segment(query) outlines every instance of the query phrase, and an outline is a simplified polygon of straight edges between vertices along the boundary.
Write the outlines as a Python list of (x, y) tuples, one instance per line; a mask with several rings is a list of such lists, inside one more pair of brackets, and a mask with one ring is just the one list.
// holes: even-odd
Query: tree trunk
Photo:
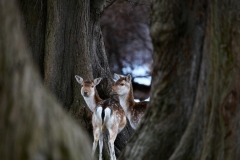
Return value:
[(153, 1), (152, 10), (151, 34), (154, 46), (154, 64), (152, 85), (150, 107), (139, 129), (135, 132), (134, 136), (128, 144), (122, 155), (121, 159), (169, 159), (173, 160), (202, 159), (210, 159), (225, 160), (240, 159), (240, 123), (240, 98), (239, 94), (240, 88), (239, 82), (240, 74), (240, 37), (240, 2), (223, 0), (217, 1), (208, 1), (204, 0), (196, 1), (174, 1), (163, 0), (159, 1)]
[(28, 0), (19, 0), (19, 5), (24, 17), (25, 23), (25, 29), (26, 37), (28, 41), (31, 51), (31, 53), (35, 63), (36, 63), (42, 77), (43, 79), (44, 73), (44, 63), (45, 43), (45, 35), (47, 10), (46, 5), (46, 0), (41, 0), (36, 1)]
[(101, 12), (103, 11), (104, 1), (89, 1), (83, 0), (80, 2), (76, 0), (63, 2), (64, 1), (59, 2), (56, 0), (40, 1), (34, 2), (27, 0), (23, 0), (20, 4), (24, 17), (27, 36), (29, 43), (33, 52), (33, 56), (43, 74), (45, 84), (49, 87), (52, 92), (58, 97), (59, 102), (63, 104), (64, 108), (67, 110), (71, 109), (72, 114), (77, 117), (86, 128), (91, 128), (88, 122), (91, 116), (90, 111), (85, 107), (86, 105), (80, 93), (80, 87), (76, 82), (74, 78), (76, 74), (80, 75), (85, 79), (92, 79), (98, 77), (104, 78), (98, 89), (102, 98), (107, 98), (109, 94), (109, 89), (112, 83), (111, 76), (105, 52), (99, 23)]
[[(80, 92), (81, 87), (76, 81), (74, 77), (75, 75), (79, 75), (85, 79), (91, 79), (99, 77), (104, 78), (97, 87), (100, 97), (104, 99), (109, 97), (109, 90), (112, 84), (111, 74), (108, 64), (103, 42), (102, 35), (100, 28), (100, 19), (103, 9), (105, 1), (103, 0), (97, 0), (93, 1), (83, 0), (60, 1), (56, 0), (42, 0), (35, 2), (27, 0), (23, 0), (20, 4), (22, 12), (24, 17), (27, 36), (30, 46), (33, 52), (33, 56), (40, 69), (41, 70), (45, 85), (56, 95), (58, 100), (64, 107), (89, 133), (92, 136), (91, 112), (88, 108)], [(116, 149), (116, 154), (119, 155), (122, 149), (126, 144), (133, 131), (129, 124), (117, 138)]]
[(15, 1), (11, 0), (2, 0), (0, 4), (0, 20), (1, 24), (0, 31), (0, 74), (0, 130), (0, 157), (5, 160), (32, 159), (55, 159), (59, 160), (64, 159), (91, 159), (91, 151), (88, 138), (83, 130), (67, 115), (56, 101), (52, 94), (47, 91), (43, 85), (40, 76), (37, 71), (30, 58), (30, 53), (26, 45), (21, 26), (19, 12)]

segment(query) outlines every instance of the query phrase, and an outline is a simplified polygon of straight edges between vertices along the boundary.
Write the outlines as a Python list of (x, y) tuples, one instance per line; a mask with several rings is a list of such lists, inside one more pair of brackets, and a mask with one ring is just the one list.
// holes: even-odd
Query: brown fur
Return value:
[[(114, 142), (116, 138), (118, 133), (125, 127), (126, 123), (126, 118), (125, 113), (121, 106), (120, 106), (119, 102), (112, 98), (106, 99), (107, 100), (102, 100), (97, 93), (95, 86), (99, 83), (101, 79), (98, 78), (93, 81), (94, 80), (86, 80), (84, 81), (81, 77), (77, 76), (74, 76), (77, 80), (82, 86), (81, 92), (86, 102), (89, 106), (88, 106), (93, 112), (92, 118), (93, 132), (94, 137), (93, 148), (92, 153), (94, 154), (97, 146), (98, 140), (99, 142), (99, 148), (100, 150), (99, 155), (99, 159), (102, 159), (103, 133), (103, 129), (109, 131), (109, 146), (111, 159), (116, 160), (114, 146)], [(109, 108), (111, 111), (110, 118), (109, 116), (105, 117), (102, 117), (103, 113), (109, 115), (107, 109), (105, 113), (105, 108)]]
[(114, 100), (116, 99), (111, 98), (104, 100), (102, 100), (102, 101), (98, 103), (98, 107), (100, 104), (103, 108), (104, 111), (107, 107), (111, 109), (113, 113), (111, 114), (117, 115), (115, 116), (120, 117), (121, 121), (120, 119), (119, 127), (121, 131), (124, 127), (125, 127), (126, 123), (125, 113), (118, 101)]
[[(121, 84), (129, 85), (128, 84), (128, 83), (131, 85), (127, 86), (131, 89), (129, 91), (126, 95), (126, 108), (128, 113), (126, 113), (127, 116), (129, 120), (132, 124), (131, 124), (133, 128), (135, 128), (139, 124), (141, 119), (145, 112), (146, 111), (148, 102), (136, 102), (134, 101), (133, 90), (132, 83), (127, 82), (127, 78), (125, 77), (120, 77), (114, 84), (112, 87), (112, 89), (113, 93), (118, 94), (118, 91), (122, 89), (120, 88)], [(123, 95), (119, 95), (119, 98), (123, 97)], [(134, 124), (135, 127), (133, 127)]]
[[(83, 91), (90, 92), (90, 88), (94, 85), (94, 81), (92, 80), (84, 80), (82, 84), (83, 90)], [(101, 102), (99, 101), (103, 101), (102, 100), (99, 96), (97, 92), (96, 88), (94, 88), (94, 93), (95, 91), (94, 98), (96, 103)]]

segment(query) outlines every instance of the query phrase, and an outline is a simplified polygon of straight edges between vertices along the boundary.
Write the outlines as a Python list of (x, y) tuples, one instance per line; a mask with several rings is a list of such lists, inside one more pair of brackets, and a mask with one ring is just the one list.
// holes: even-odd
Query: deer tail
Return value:
[(103, 124), (102, 122), (102, 125), (101, 130), (104, 130), (106, 126), (107, 121), (109, 120), (112, 113), (112, 110), (111, 109), (107, 107), (107, 109), (106, 107), (104, 111), (103, 111), (101, 116)]

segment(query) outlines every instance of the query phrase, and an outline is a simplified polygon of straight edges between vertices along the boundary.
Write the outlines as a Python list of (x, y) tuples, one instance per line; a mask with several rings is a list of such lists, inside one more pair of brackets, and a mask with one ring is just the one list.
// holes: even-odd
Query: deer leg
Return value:
[(109, 142), (110, 154), (111, 160), (116, 160), (115, 151), (114, 146), (114, 142)]
[(108, 142), (108, 147), (110, 155), (111, 160), (112, 159), (111, 152), (111, 146), (109, 140), (110, 140), (110, 136), (108, 134), (108, 139), (106, 140), (108, 140), (107, 144)]
[(93, 157), (97, 146), (97, 144), (98, 140), (94, 139), (92, 151), (92, 155)]
[(115, 128), (111, 130), (109, 130), (109, 144), (108, 142), (110, 152), (111, 160), (116, 160), (115, 151), (114, 146), (114, 142), (117, 136), (118, 131), (117, 127), (113, 127)]
[(100, 133), (99, 138), (99, 160), (102, 160), (102, 156), (103, 142), (103, 135), (104, 134)]
[(92, 151), (92, 155), (93, 157), (97, 146), (97, 144), (98, 140), (96, 139), (94, 139)]
[(93, 128), (93, 134), (94, 132), (93, 136), (94, 134), (94, 139), (92, 151), (92, 156), (94, 156), (95, 151), (97, 147), (98, 139), (99, 141), (99, 137), (100, 133), (99, 135), (100, 131), (99, 128)]

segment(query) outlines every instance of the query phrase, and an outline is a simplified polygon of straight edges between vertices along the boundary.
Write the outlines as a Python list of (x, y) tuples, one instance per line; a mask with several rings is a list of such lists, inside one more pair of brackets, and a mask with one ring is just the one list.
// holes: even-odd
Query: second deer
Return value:
[(110, 154), (111, 160), (116, 160), (115, 152), (114, 147), (114, 142), (116, 138), (118, 133), (125, 127), (127, 120), (126, 122), (126, 117), (124, 111), (120, 105), (115, 99), (111, 98), (104, 100), (102, 100), (99, 96), (96, 91), (96, 85), (100, 84), (101, 78), (97, 78), (93, 80), (84, 80), (79, 76), (76, 75), (75, 77), (78, 83), (82, 85), (81, 92), (81, 93), (85, 100), (88, 106), (93, 113), (92, 118), (93, 131), (94, 139), (92, 151), (93, 156), (94, 154), (97, 146), (98, 140), (99, 142), (99, 160), (102, 160), (103, 135), (104, 130), (107, 130), (109, 134), (109, 143), (108, 143)]
[(117, 94), (119, 97), (120, 104), (125, 112), (126, 115), (130, 122), (131, 127), (134, 129), (136, 129), (140, 122), (147, 108), (147, 106), (148, 102), (142, 101), (144, 102), (136, 102), (134, 101), (132, 84), (131, 79), (131, 75), (123, 76), (117, 75), (119, 74), (114, 74), (114, 78), (116, 81), (112, 87), (112, 90), (113, 94)]

